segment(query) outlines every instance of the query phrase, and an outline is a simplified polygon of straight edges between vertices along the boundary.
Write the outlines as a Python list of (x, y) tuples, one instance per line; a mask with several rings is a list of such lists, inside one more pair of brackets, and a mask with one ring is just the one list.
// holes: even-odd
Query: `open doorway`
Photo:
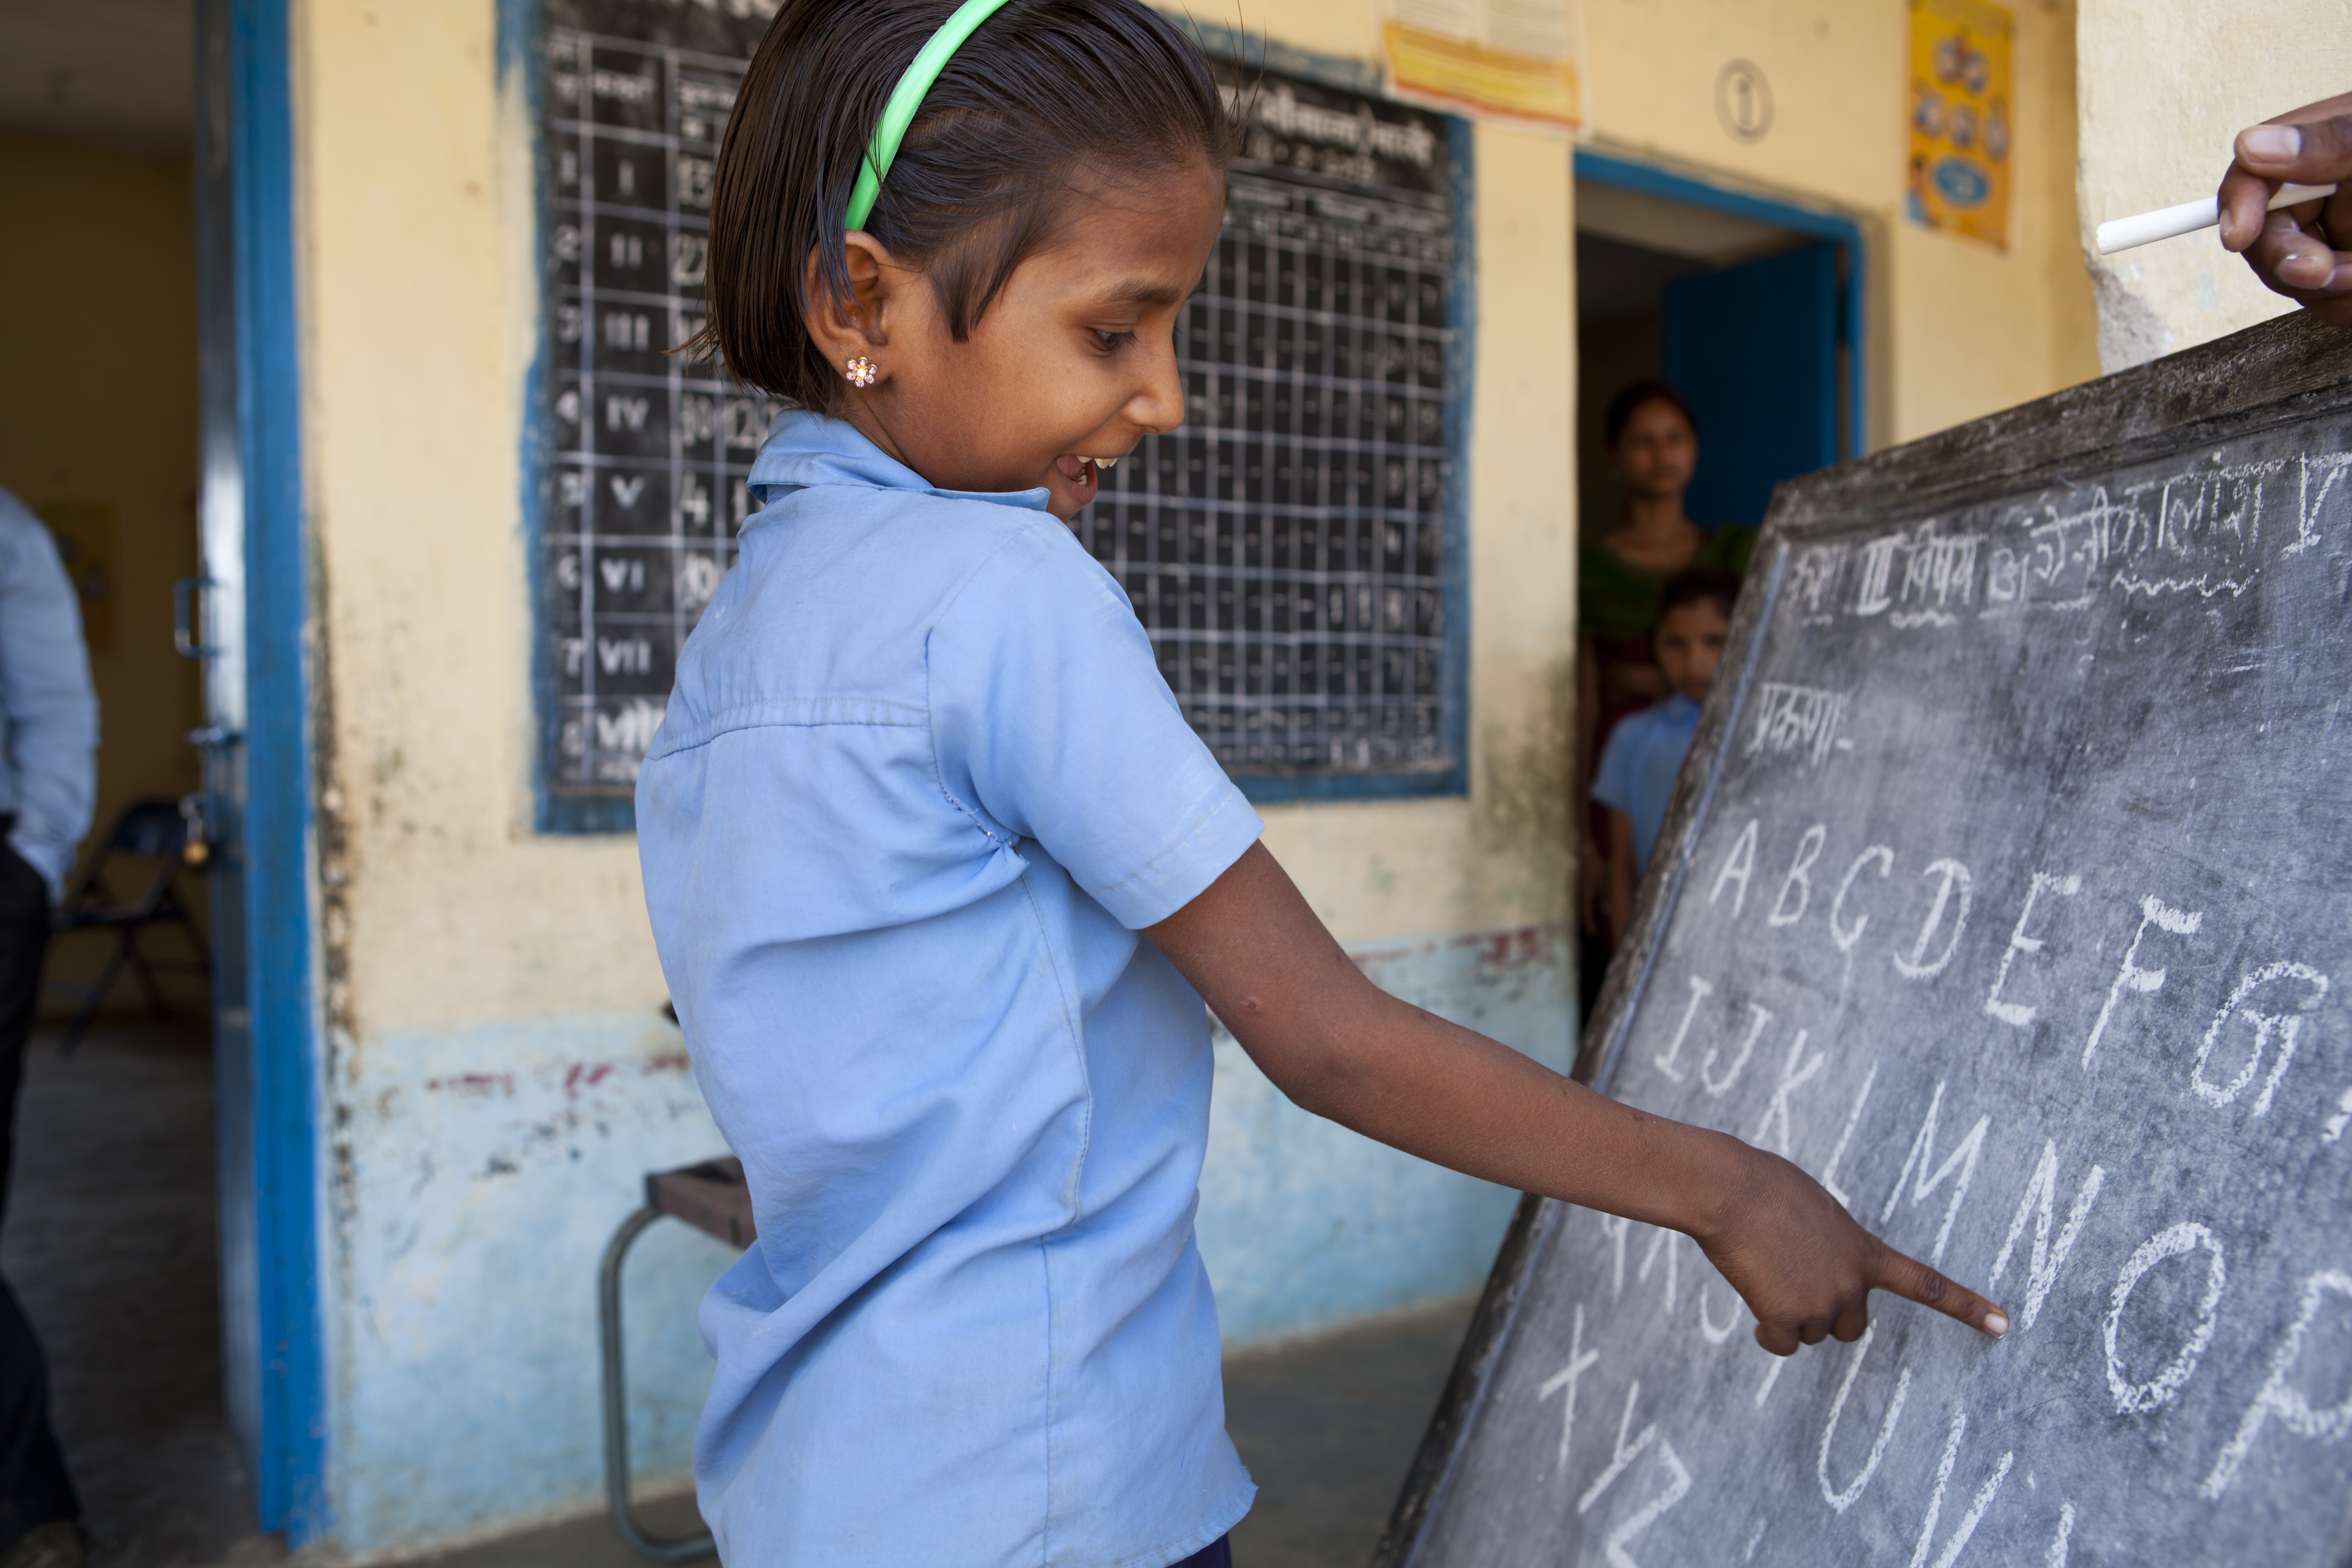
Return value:
[[(68, 890), (126, 817), (172, 828), (205, 781), (191, 734), (205, 722), (200, 672), (175, 636), (175, 600), (199, 571), (199, 285), (194, 143), (194, 18), (191, 0), (26, 0), (0, 9), (0, 227), (27, 241), (0, 252), (0, 298), (8, 309), (6, 376), (0, 379), (0, 480), (48, 526), (76, 591), (100, 716), (95, 807)], [(136, 966), (118, 970), (90, 1026), (68, 1053), (67, 1026), (107, 970), (116, 934), (96, 929), (57, 938), (16, 1117), (16, 1151), (0, 1261), (47, 1349), (53, 1422), (93, 1541), (92, 1564), (214, 1561), (257, 1531), (247, 1460), (226, 1414), (215, 1153), (218, 1143), (210, 986), (192, 960), (212, 955), (206, 870), (159, 831), (129, 835), (106, 871), (112, 901), (133, 904), (168, 871), (187, 923), (163, 922), (137, 933), (158, 991), (150, 994)]]
[(1625, 384), (1653, 377), (1671, 383), (1691, 404), (1700, 430), (1702, 458), (1685, 505), (1701, 526), (1760, 523), (1775, 484), (1862, 450), (1860, 324), (1862, 256), (1859, 231), (1848, 220), (1720, 189), (1608, 155), (1580, 152), (1576, 160), (1580, 518), (1587, 533), (1618, 517), (1623, 500), (1602, 447), (1602, 417), (1611, 398)]
[[(1591, 799), (1633, 806), (1623, 759), (1648, 746), (1670, 775), (1697, 713), (1653, 655), (1654, 607), (1670, 594), (1707, 592), (1672, 576), (1683, 565), (1740, 571), (1777, 484), (1862, 450), (1860, 324), (1864, 256), (1856, 226), (1832, 216), (1730, 191), (1590, 150), (1575, 156), (1580, 569), (1578, 784), (1580, 1015), (1589, 1018), (1599, 999), (1614, 924), (1627, 917), (1632, 869), (1642, 869), (1664, 808), (1657, 775), (1640, 794), (1639, 818)], [(1628, 437), (1650, 478), (1638, 519), (1606, 447), (1608, 416), (1621, 391), (1651, 383), (1625, 406), (1635, 417), (1673, 426), (1655, 440), (1684, 442), (1684, 413), (1696, 439), (1695, 469), (1687, 444), (1660, 470), (1652, 437)], [(1614, 769), (1603, 760), (1617, 724), (1642, 713), (1640, 736), (1680, 738), (1629, 742)]]

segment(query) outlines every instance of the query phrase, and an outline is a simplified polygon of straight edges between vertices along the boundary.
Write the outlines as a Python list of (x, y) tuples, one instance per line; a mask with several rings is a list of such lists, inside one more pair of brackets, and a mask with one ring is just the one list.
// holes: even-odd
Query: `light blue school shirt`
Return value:
[(53, 900), (59, 896), (93, 810), (99, 716), (77, 598), (50, 531), (15, 495), (0, 488), (0, 812), (16, 817), (7, 845), (44, 877)]
[(1638, 873), (1645, 869), (1660, 833), (1678, 771), (1689, 746), (1701, 709), (1679, 690), (1662, 702), (1623, 718), (1612, 731), (1590, 791), (1592, 799), (1627, 814), (1633, 824)]
[(1213, 1061), (1202, 1001), (1139, 931), (1187, 904), (1257, 839), (1263, 825), (1181, 715), (1126, 595), (1033, 491), (981, 495), (937, 490), (844, 424), (797, 412), (781, 419), (750, 479), (762, 510), (743, 527), (739, 557), (679, 656), (674, 693), (636, 786), (640, 851), (654, 934), (704, 1095), (748, 1176), (760, 1237), (706, 1297), (700, 1322), (718, 1365), (696, 1445), (698, 1499), (730, 1568), (1156, 1567), (1210, 1545), (1245, 1513), (1255, 1491), (1224, 1432), (1216, 1315), (1192, 1233)]

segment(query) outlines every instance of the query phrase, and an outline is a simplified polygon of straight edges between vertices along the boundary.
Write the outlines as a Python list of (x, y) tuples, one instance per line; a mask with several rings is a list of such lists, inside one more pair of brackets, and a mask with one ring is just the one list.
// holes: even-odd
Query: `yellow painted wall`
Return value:
[[(2344, 90), (2352, 77), (2352, 2), (2330, 0), (2082, 0), (2079, 26), (2080, 199), (2085, 247), (2097, 223), (2211, 195), (2228, 166), (2236, 132), (2246, 126)], [(2266, 288), (2207, 230), (2097, 259), (2101, 358), (2111, 371), (2194, 346), (2296, 308)]]
[[(184, 738), (200, 721), (195, 666), (173, 652), (171, 622), (173, 581), (195, 571), (196, 366), (192, 178), (184, 162), (142, 159), (62, 141), (0, 132), (0, 480), (37, 510), (56, 502), (95, 503), (112, 511), (112, 647), (93, 648), (90, 662), (102, 711), (95, 836), (131, 801), (142, 795), (177, 796), (198, 786), (196, 754)], [(89, 939), (70, 939), (51, 956), (52, 976), (87, 979), (101, 957)], [(178, 957), (175, 936), (156, 934), (155, 952)], [(201, 884), (188, 882), (186, 895), (201, 904)], [(194, 987), (173, 987), (193, 1005)], [(118, 999), (136, 998), (126, 982)]]
[[(1907, 145), (1908, 10), (1899, 0), (1585, 0), (1594, 146), (1676, 171), (1854, 218), (1863, 226), (1871, 267), (1866, 407), (1870, 446), (1894, 445), (2096, 375), (2091, 289), (2081, 262), (2074, 209), (2074, 27), (2071, 0), (2014, 0), (2015, 182), (2008, 251), (1919, 227), (1902, 218)], [(1760, 140), (1743, 143), (1722, 126), (1714, 100), (1717, 75), (1735, 58), (1760, 67), (1772, 92), (1774, 120)]]

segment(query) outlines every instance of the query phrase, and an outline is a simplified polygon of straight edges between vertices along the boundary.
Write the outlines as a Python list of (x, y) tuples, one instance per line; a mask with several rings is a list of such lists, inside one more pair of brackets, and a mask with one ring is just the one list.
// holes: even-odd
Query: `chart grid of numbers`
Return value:
[(667, 702), (677, 652), (731, 561), (735, 534), (750, 508), (744, 480), (775, 410), (769, 401), (723, 379), (717, 366), (669, 353), (700, 329), (709, 202), (719, 139), (745, 69), (743, 58), (556, 26), (547, 32), (544, 136), (552, 491), (545, 536), (555, 711), (547, 740), (551, 795), (626, 797)]
[(1181, 312), (1176, 339), (1188, 407), (1183, 429), (1147, 440), (1103, 479), (1103, 494), (1074, 524), (1080, 539), (1126, 587), (1186, 716), (1228, 770), (1241, 776), (1445, 774), (1457, 765), (1448, 597), (1458, 435), (1456, 240), (1445, 118), (1271, 73), (1229, 92), (1244, 122), (1221, 233), (1201, 289)]

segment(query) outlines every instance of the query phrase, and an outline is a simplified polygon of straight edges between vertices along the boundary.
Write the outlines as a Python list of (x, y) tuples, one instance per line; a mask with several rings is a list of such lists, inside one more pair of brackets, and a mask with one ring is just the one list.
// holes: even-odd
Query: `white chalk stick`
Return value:
[[(2105, 255), (2217, 226), (2219, 216), (2217, 197), (2210, 197), (2100, 224), (2095, 233), (2098, 254)], [(2268, 204), (2269, 211), (2335, 193), (2336, 185), (2315, 186), (2289, 184), (2283, 185)]]

